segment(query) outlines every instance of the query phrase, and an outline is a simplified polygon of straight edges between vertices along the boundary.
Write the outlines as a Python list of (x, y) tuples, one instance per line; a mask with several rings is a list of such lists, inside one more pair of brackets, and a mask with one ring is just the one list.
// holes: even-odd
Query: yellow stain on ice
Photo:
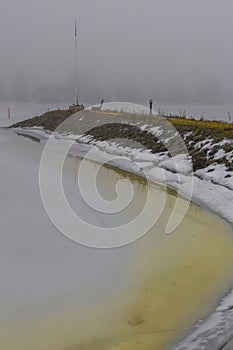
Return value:
[[(130, 258), (128, 263), (125, 267), (127, 277), (114, 295), (110, 295), (100, 303), (90, 305), (76, 306), (74, 302), (71, 309), (58, 311), (56, 315), (50, 315), (40, 321), (36, 321), (16, 332), (9, 332), (9, 338), (0, 342), (0, 347), (5, 350), (136, 350), (162, 350), (176, 341), (192, 328), (198, 318), (204, 317), (213, 310), (219, 300), (232, 284), (233, 248), (233, 240), (232, 229), (225, 222), (195, 206), (191, 205), (186, 216), (181, 224), (172, 235), (166, 235), (164, 231), (166, 220), (170, 213), (174, 203), (175, 197), (170, 194), (162, 217), (157, 226), (141, 239), (127, 247), (123, 248)], [(113, 177), (114, 170), (108, 170)], [(106, 181), (108, 173), (101, 180)], [(139, 189), (138, 202), (142, 192)]]

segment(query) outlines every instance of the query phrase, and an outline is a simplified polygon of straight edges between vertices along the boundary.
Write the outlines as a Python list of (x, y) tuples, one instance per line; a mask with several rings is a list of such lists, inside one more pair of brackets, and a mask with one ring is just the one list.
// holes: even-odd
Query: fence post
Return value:
[(150, 110), (150, 117), (152, 115), (153, 105), (153, 100), (151, 99), (149, 100)]

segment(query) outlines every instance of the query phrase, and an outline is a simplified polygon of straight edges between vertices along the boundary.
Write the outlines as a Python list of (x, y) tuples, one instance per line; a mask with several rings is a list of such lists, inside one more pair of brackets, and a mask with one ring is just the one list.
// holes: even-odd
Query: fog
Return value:
[(25, 102), (33, 98), (38, 102), (74, 102), (74, 20), (78, 20), (78, 85), (80, 102), (89, 103), (98, 102), (101, 98), (141, 103), (151, 98), (162, 103), (183, 103), (214, 104), (233, 103), (233, 72), (232, 68), (233, 56), (232, 34), (233, 30), (233, 0), (227, 0), (69, 0), (48, 0), (44, 1), (28, 0), (1, 0), (0, 5), (0, 44), (1, 48), (0, 71), (0, 101), (16, 100)]

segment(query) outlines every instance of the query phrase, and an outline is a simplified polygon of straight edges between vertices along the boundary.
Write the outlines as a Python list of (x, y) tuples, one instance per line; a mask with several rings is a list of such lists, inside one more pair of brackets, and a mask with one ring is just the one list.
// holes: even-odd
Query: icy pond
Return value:
[[(8, 350), (163, 350), (189, 333), (200, 318), (204, 318), (213, 311), (220, 299), (232, 286), (233, 244), (233, 235), (232, 228), (222, 220), (192, 204), (180, 226), (170, 235), (165, 235), (165, 227), (176, 198), (175, 193), (168, 191), (165, 208), (158, 222), (145, 236), (129, 245), (113, 249), (93, 249), (75, 243), (65, 237), (57, 230), (48, 217), (42, 205), (39, 186), (39, 164), (43, 147), (38, 143), (16, 135), (12, 131), (0, 130), (0, 157), (1, 161), (0, 186), (0, 213), (1, 223), (0, 246), (0, 349)], [(115, 216), (94, 212), (87, 204), (83, 203), (76, 182), (80, 159), (67, 157), (64, 167), (64, 191), (74, 211), (81, 211), (83, 218), (94, 224), (101, 222), (107, 227), (129, 220), (139, 213), (145, 201), (147, 187), (144, 180), (109, 167), (102, 167), (98, 175), (98, 188), (102, 196), (108, 200), (114, 199), (116, 185), (120, 179), (130, 179), (134, 189), (133, 201), (124, 211)], [(154, 198), (155, 209), (159, 202), (164, 189), (154, 184), (150, 189)], [(95, 169), (96, 163), (88, 161), (86, 181)], [(153, 215), (153, 207), (147, 215)]]

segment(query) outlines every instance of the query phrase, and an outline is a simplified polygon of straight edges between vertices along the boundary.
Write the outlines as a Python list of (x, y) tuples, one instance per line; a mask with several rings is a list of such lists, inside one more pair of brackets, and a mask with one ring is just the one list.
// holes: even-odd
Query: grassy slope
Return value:
[(182, 127), (186, 127), (191, 129), (208, 130), (221, 137), (228, 137), (232, 138), (233, 136), (233, 124), (229, 124), (224, 122), (218, 121), (204, 121), (174, 117), (170, 117), (169, 120), (174, 126), (178, 128)]

